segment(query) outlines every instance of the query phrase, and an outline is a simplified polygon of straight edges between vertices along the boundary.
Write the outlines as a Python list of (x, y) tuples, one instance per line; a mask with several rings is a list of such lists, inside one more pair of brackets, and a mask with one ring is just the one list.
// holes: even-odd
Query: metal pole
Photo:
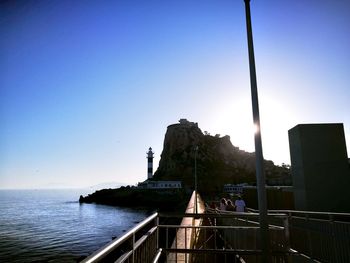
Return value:
[(258, 101), (257, 85), (255, 63), (253, 43), (252, 28), (251, 23), (250, 4), (250, 0), (244, 0), (245, 4), (246, 18), (247, 34), (250, 72), (251, 92), (252, 101), (253, 119), (256, 130), (254, 138), (255, 138), (255, 146), (256, 168), (257, 187), (258, 195), (259, 214), (260, 230), (260, 238), (262, 253), (262, 262), (269, 262), (269, 238), (267, 218), (267, 204), (266, 199), (265, 178), (263, 162), (263, 157), (261, 137), (260, 126), (259, 108)]
[(197, 158), (198, 146), (195, 146), (195, 212), (197, 215)]

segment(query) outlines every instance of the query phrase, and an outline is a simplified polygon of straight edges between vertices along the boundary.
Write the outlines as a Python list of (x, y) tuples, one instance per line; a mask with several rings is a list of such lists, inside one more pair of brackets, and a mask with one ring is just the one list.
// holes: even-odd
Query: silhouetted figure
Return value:
[(227, 202), (225, 198), (222, 198), (220, 202), (220, 204), (219, 209), (225, 211), (226, 211)]
[(228, 211), (235, 211), (235, 207), (232, 202), (231, 200), (227, 200), (227, 204), (226, 209)]
[(245, 212), (246, 210), (246, 206), (245, 201), (240, 197), (242, 196), (238, 196), (238, 198), (235, 202), (236, 212)]

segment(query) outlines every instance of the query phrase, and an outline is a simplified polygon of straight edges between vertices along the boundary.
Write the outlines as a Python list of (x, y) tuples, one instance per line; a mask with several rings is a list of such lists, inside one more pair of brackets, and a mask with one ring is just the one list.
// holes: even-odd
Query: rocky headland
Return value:
[[(107, 189), (98, 191), (85, 197), (80, 196), (80, 202), (92, 202), (104, 204), (130, 206), (130, 207), (141, 206), (165, 208), (169, 206), (183, 204), (184, 200), (187, 200), (189, 194), (194, 188), (195, 161), (196, 163), (197, 185), (199, 193), (203, 196), (215, 196), (222, 193), (224, 184), (230, 184), (247, 183), (253, 186), (256, 182), (255, 173), (255, 154), (247, 152), (236, 147), (231, 142), (229, 136), (220, 137), (220, 135), (213, 136), (206, 132), (203, 133), (196, 123), (182, 119), (176, 124), (169, 125), (165, 135), (163, 149), (158, 167), (151, 181), (162, 180), (182, 181), (183, 190), (162, 191), (147, 189), (142, 189), (135, 187), (123, 187), (116, 189)], [(264, 166), (267, 180), (267, 184), (290, 185), (291, 181), (290, 169), (287, 165), (279, 166), (275, 165), (272, 161), (264, 160)]]
[[(229, 135), (221, 137), (218, 134), (213, 136), (206, 132), (202, 132), (197, 123), (192, 122), (182, 119), (179, 123), (168, 126), (165, 136), (163, 149), (158, 168), (152, 180), (180, 180), (185, 188), (193, 189), (194, 183), (194, 174), (195, 158), (197, 166), (198, 192), (205, 194), (212, 192), (217, 193), (222, 191), (224, 184), (230, 184), (247, 183), (252, 185), (256, 184), (255, 169), (255, 154), (247, 152), (236, 147), (231, 143)], [(264, 160), (264, 167), (268, 184), (286, 185), (291, 184), (291, 178), (289, 166), (277, 166), (272, 161)]]

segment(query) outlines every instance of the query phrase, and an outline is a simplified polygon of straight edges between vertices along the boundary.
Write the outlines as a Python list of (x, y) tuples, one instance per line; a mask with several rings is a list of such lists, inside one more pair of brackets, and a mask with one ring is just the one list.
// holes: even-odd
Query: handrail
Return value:
[[(296, 210), (268, 210), (268, 213), (272, 214), (270, 215), (275, 215), (275, 213), (279, 213), (294, 214), (301, 214), (316, 215), (341, 216), (350, 217), (350, 213), (329, 212), (310, 211)], [(258, 211), (258, 210), (250, 208), (249, 209), (248, 207), (249, 211), (253, 211), (255, 213), (259, 212)]]
[[(194, 217), (199, 218), (197, 217), (210, 218), (214, 218), (218, 216), (219, 214), (222, 218), (243, 217), (259, 217), (259, 213), (238, 212), (217, 210), (219, 212), (217, 213), (212, 213), (196, 214), (192, 213), (178, 214), (165, 214), (161, 213), (160, 212), (159, 217), (168, 218), (177, 218), (190, 217)], [(284, 217), (289, 216), (285, 213), (269, 213), (268, 216), (279, 217)]]
[[(258, 229), (261, 227), (257, 226), (216, 226), (190, 226), (172, 225), (160, 225), (157, 227), (162, 228), (167, 228), (172, 229), (170, 228), (183, 229), (183, 228), (190, 229), (243, 229), (241, 230), (248, 229)], [(270, 229), (278, 229), (282, 230), (285, 228), (280, 226), (269, 224)]]
[(159, 248), (157, 253), (152, 262), (153, 263), (157, 263), (159, 260), (162, 253), (162, 248)]
[(105, 246), (98, 250), (94, 253), (82, 261), (80, 262), (84, 263), (88, 263), (97, 262), (102, 259), (115, 249), (115, 248), (119, 246), (125, 241), (129, 238), (133, 236), (136, 232), (145, 226), (153, 220), (158, 217), (158, 213), (156, 212), (138, 224), (123, 235), (119, 238), (117, 239), (112, 241)]

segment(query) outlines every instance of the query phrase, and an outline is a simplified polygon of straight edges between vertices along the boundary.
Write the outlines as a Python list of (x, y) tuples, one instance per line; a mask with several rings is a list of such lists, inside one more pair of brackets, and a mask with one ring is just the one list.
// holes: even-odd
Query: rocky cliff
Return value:
[[(223, 184), (232, 183), (230, 184), (245, 183), (254, 184), (256, 180), (255, 175), (255, 158), (254, 153), (248, 153), (232, 145), (229, 136), (220, 137), (219, 135), (213, 136), (202, 132), (197, 123), (190, 122), (185, 119), (181, 119), (179, 123), (168, 126), (164, 141), (164, 145), (158, 168), (154, 175), (153, 180), (181, 180), (184, 186), (193, 189), (194, 179), (195, 156), (196, 154), (198, 186), (198, 190), (202, 192), (217, 192), (222, 190)], [(271, 161), (264, 161), (265, 169), (267, 180), (276, 180), (290, 177), (289, 168), (277, 166)], [(198, 145), (197, 151), (195, 150)]]

